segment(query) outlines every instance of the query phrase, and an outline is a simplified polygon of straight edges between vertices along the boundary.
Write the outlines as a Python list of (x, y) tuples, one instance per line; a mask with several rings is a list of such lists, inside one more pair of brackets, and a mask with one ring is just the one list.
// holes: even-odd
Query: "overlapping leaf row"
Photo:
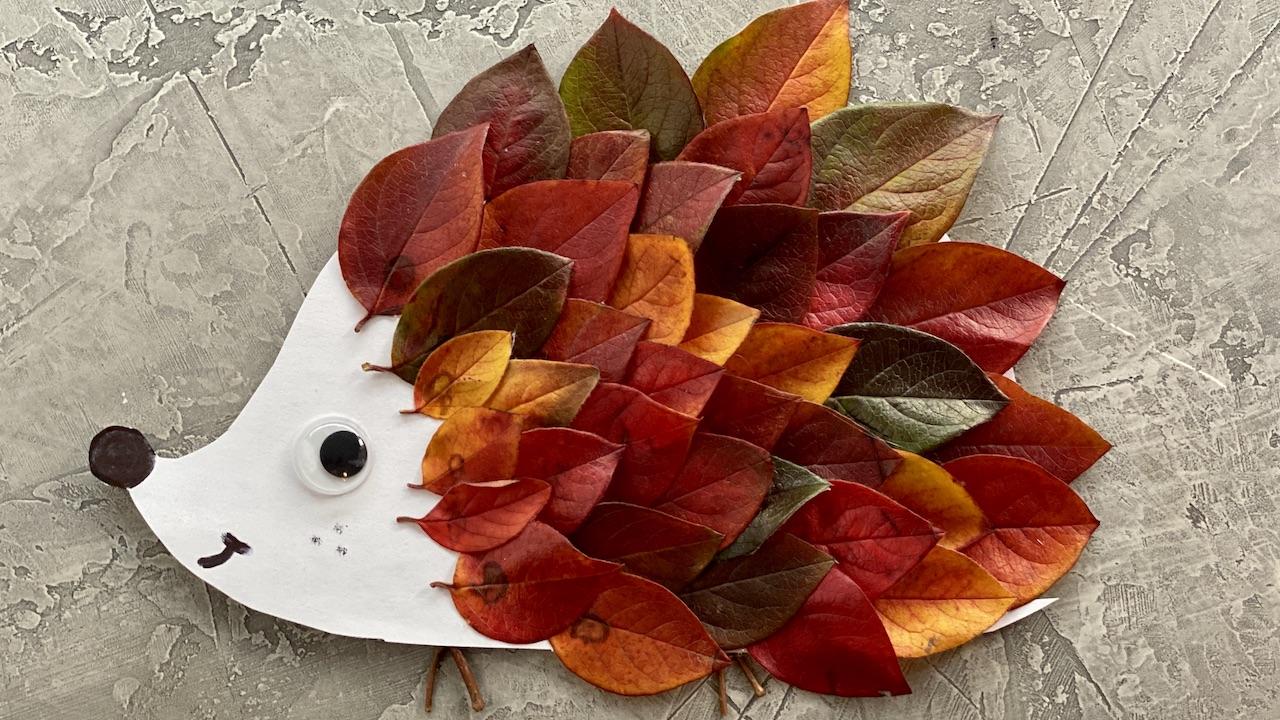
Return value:
[(614, 12), (572, 61), (557, 91), (531, 46), (470, 81), (442, 114), (434, 140), (399, 151), (378, 163), (354, 194), (341, 228), (339, 254), (346, 282), (371, 315), (401, 313), (387, 367), (414, 385), (414, 410), (443, 419), (423, 458), (421, 487), (444, 496), (417, 524), (435, 541), (462, 554), (449, 589), (462, 616), (484, 635), (514, 644), (548, 640), (569, 669), (600, 687), (624, 694), (652, 694), (707, 675), (728, 663), (725, 651), (746, 650), (774, 676), (806, 689), (846, 696), (909, 692), (896, 659), (940, 652), (972, 639), (1009, 609), (1039, 595), (1072, 566), (1097, 523), (1068, 485), (1109, 448), (1086, 424), (1001, 377), (1047, 324), (1063, 282), (1008, 252), (979, 245), (936, 242), (959, 215), (997, 120), (938, 104), (844, 106), (851, 70), (845, 2), (821, 0), (768, 13), (717, 48), (690, 79), (665, 47)]

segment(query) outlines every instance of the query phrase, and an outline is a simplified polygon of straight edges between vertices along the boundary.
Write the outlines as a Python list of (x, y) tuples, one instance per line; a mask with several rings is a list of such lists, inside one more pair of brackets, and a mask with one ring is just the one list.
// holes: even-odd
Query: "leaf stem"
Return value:
[(434, 651), (426, 679), (424, 698), (424, 708), (426, 713), (431, 713), (433, 705), (434, 693), (439, 669), (444, 657), (444, 648), (436, 647)]
[(456, 648), (450, 648), (450, 653), (459, 671), (470, 698), (472, 710), (478, 712), (485, 708), (485, 701), (481, 695), (477, 684), (468, 662), (460, 649)]
[(718, 694), (719, 704), (719, 713), (722, 718), (728, 715), (728, 703), (726, 682), (724, 669), (722, 667), (717, 673)]
[(751, 686), (756, 697), (763, 697), (767, 692), (752, 669), (746, 655), (744, 654), (736, 654), (735, 659), (742, 672)]

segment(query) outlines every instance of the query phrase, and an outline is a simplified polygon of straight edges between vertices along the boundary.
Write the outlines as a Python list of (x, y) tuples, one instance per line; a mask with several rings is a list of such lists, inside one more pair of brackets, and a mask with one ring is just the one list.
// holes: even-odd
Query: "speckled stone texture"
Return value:
[[(470, 75), (535, 40), (555, 76), (607, 12), (608, 0), (155, 0), (5, 0), (0, 17), (0, 632), (0, 718), (422, 718), (423, 670), (431, 650), (330, 636), (248, 611), (185, 573), (147, 529), (124, 493), (97, 482), (86, 471), (87, 440), (101, 427), (119, 422), (143, 429), (166, 455), (187, 453), (216, 437), (234, 417), (270, 364), (310, 281), (334, 249), (337, 224), (350, 191), (376, 158), (427, 136), (439, 110)], [(1076, 484), (1103, 523), (1081, 561), (1054, 591), (1065, 599), (1041, 615), (937, 658), (909, 663), (910, 698), (850, 701), (819, 697), (771, 683), (768, 696), (756, 700), (737, 674), (730, 674), (730, 716), (749, 718), (1100, 718), (1165, 720), (1280, 717), (1279, 391), (1280, 252), (1280, 0), (853, 0), (857, 99), (934, 99), (1005, 115), (991, 153), (954, 237), (1006, 246), (1069, 278), (1062, 305), (1041, 342), (1018, 367), (1023, 383), (1091, 421), (1117, 448)], [(642, 700), (610, 697), (579, 682), (546, 653), (471, 652), (493, 718), (715, 718), (714, 682)], [(780, 0), (619, 0), (620, 10), (670, 44), (689, 69), (719, 40)], [(463, 717), (468, 711), (461, 684), (446, 665), (435, 716)]]

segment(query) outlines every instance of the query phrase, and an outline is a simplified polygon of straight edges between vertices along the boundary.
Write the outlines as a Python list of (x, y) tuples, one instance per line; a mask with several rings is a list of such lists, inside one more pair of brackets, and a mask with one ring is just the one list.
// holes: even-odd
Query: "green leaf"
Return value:
[(666, 47), (613, 10), (605, 22), (572, 59), (561, 80), (560, 91), (574, 136), (609, 130), (648, 130), (652, 139), (652, 151), (660, 160), (672, 160), (704, 126), (700, 106), (689, 79), (679, 62)]
[(850, 323), (826, 331), (862, 340), (858, 352), (839, 383), (829, 405), (852, 418), (892, 444), (913, 452), (929, 450), (990, 419), (1007, 404), (1008, 400), (977, 365), (957, 347), (932, 335), (908, 328), (880, 323)]
[(725, 649), (741, 648), (770, 636), (790, 620), (836, 562), (830, 555), (790, 534), (783, 534), (769, 541), (753, 554), (714, 563), (681, 594), (681, 599), (697, 615), (713, 638)]
[(527, 357), (537, 352), (554, 327), (564, 304), (573, 262), (558, 255), (529, 248), (500, 248), (470, 254), (444, 266), (423, 281), (403, 309), (393, 339), (390, 367), (366, 366), (366, 369), (388, 370), (413, 383), (423, 361), (431, 351), (454, 336), (480, 330), (507, 330), (514, 334), (514, 357)]
[(838, 111), (812, 125), (813, 172), (810, 205), (824, 211), (847, 210), (884, 213), (908, 210), (913, 213), (900, 241), (900, 249), (937, 241), (955, 221), (963, 207), (1000, 117), (975, 114), (963, 109), (935, 103), (888, 103), (852, 106)]
[(774, 455), (774, 476), (772, 485), (761, 509), (749, 525), (729, 547), (719, 553), (718, 558), (727, 559), (749, 554), (754, 552), (809, 500), (830, 488), (830, 483), (804, 468)]

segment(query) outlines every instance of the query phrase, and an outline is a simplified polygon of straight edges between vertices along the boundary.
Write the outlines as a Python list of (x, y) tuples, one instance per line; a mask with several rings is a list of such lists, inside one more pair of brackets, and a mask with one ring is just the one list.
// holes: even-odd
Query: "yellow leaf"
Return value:
[(782, 391), (798, 395), (808, 401), (820, 404), (827, 400), (854, 356), (858, 345), (857, 340), (787, 323), (758, 323), (752, 327), (745, 340), (725, 365), (726, 370), (738, 376), (756, 381)]
[(458, 408), (483, 406), (498, 386), (507, 368), (513, 345), (512, 333), (499, 330), (486, 330), (457, 336), (436, 348), (423, 362), (414, 384), (414, 411), (437, 418), (447, 418)]
[(645, 339), (673, 346), (680, 342), (689, 326), (694, 304), (694, 276), (692, 254), (686, 241), (673, 236), (636, 234), (630, 236), (622, 266), (609, 303), (613, 307), (633, 315), (651, 320)]
[(913, 453), (898, 450), (903, 460), (878, 490), (927, 520), (946, 534), (938, 541), (942, 547), (958, 550), (981, 536), (987, 528), (983, 513), (966, 490), (942, 467)]
[(525, 427), (562, 426), (569, 424), (599, 381), (600, 371), (594, 366), (543, 360), (516, 360), (511, 361), (505, 375), (487, 404), (489, 408), (507, 412), (523, 417)]
[(485, 482), (510, 479), (515, 473), (522, 426), (520, 418), (509, 413), (482, 408), (459, 408), (439, 427), (429, 442), (422, 461), (422, 487), (442, 495), (456, 484)]
[(690, 324), (679, 347), (692, 354), (714, 363), (723, 365), (746, 338), (752, 326), (761, 314), (759, 310), (732, 300), (712, 295), (699, 293), (695, 295)]

